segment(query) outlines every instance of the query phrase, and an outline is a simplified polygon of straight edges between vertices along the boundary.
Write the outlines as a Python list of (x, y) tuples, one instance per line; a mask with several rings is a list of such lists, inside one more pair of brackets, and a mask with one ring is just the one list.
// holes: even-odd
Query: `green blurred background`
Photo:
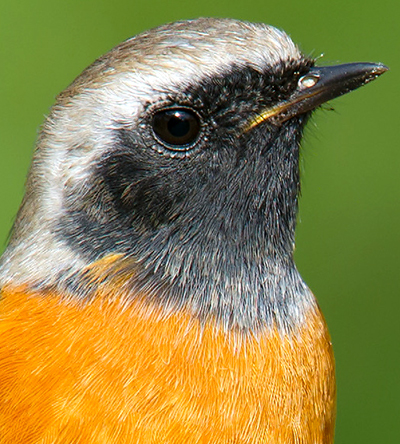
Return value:
[(373, 0), (338, 0), (330, 2), (289, 0), (285, 1), (257, 0), (246, 2), (234, 0), (187, 2), (172, 0), (140, 2), (119, 0), (76, 0), (68, 1), (42, 0), (21, 0), (17, 2), (1, 2), (0, 10), (0, 252), (4, 249), (7, 237), (23, 194), (23, 186), (38, 128), (58, 92), (65, 88), (88, 64), (119, 42), (143, 30), (169, 21), (200, 16), (221, 16), (269, 23), (286, 30), (305, 52), (317, 56), (324, 53), (321, 64), (357, 61), (382, 61), (392, 69), (375, 82), (333, 102), (335, 111), (319, 111), (309, 125), (303, 146), (303, 186), (297, 240), (297, 264), (304, 278), (317, 296), (327, 319), (333, 339), (337, 363), (338, 397), (337, 444), (400, 443), (400, 388), (399, 367), (400, 363), (399, 292), (400, 191), (399, 182), (400, 157), (398, 128), (400, 115), (397, 101), (399, 96), (399, 23), (400, 2), (394, 0), (377, 2)]

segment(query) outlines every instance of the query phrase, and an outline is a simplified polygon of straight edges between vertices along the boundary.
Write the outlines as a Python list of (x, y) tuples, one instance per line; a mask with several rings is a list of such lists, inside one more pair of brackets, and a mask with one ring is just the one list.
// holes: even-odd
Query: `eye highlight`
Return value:
[(152, 127), (155, 135), (160, 142), (168, 148), (173, 150), (180, 151), (188, 150), (197, 142), (201, 128), (200, 118), (194, 111), (188, 108), (167, 108), (157, 111), (153, 116), (152, 123)]

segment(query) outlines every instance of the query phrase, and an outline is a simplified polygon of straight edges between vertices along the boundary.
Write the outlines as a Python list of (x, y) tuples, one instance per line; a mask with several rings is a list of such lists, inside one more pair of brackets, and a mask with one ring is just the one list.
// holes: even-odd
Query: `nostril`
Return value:
[(305, 75), (300, 78), (298, 83), (300, 88), (310, 88), (314, 86), (318, 83), (319, 79), (319, 76), (315, 75)]

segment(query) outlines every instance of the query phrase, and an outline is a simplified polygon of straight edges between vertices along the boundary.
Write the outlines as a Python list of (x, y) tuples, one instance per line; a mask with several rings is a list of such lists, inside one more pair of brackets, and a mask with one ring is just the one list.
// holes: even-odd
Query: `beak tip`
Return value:
[(374, 80), (378, 77), (382, 75), (384, 73), (389, 70), (389, 67), (381, 63), (371, 63), (365, 71), (364, 81), (363, 84), (366, 84)]
[(381, 63), (377, 63), (376, 65), (375, 63), (375, 67), (372, 72), (373, 74), (380, 75), (389, 70), (389, 67)]

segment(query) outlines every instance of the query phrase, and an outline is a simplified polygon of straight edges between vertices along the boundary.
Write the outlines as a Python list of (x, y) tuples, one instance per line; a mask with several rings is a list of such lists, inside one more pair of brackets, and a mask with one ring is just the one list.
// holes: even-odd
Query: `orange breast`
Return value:
[(280, 337), (276, 330), (245, 337), (237, 333), (226, 334), (211, 324), (202, 326), (186, 312), (163, 313), (155, 306), (147, 306), (139, 301), (126, 304), (119, 298), (106, 299), (106, 293), (85, 304), (63, 300), (56, 294), (32, 294), (22, 289), (7, 289), (3, 293), (0, 305), (0, 438), (1, 444), (62, 443), (158, 443), (207, 443), (330, 444), (333, 439), (335, 400), (334, 367), (330, 339), (320, 312), (310, 312), (308, 323), (295, 334)]

